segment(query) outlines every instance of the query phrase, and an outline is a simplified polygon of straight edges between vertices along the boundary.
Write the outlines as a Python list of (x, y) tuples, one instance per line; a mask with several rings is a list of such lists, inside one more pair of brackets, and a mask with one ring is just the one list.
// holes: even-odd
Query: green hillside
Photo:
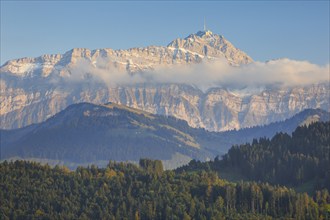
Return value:
[(321, 191), (317, 193), (314, 199), (306, 194), (300, 194), (291, 189), (262, 183), (250, 182), (231, 183), (218, 178), (214, 172), (197, 171), (192, 173), (183, 173), (179, 174), (172, 171), (163, 171), (161, 161), (141, 160), (139, 167), (133, 164), (117, 163), (110, 162), (106, 168), (101, 169), (94, 166), (87, 168), (80, 167), (72, 172), (68, 168), (57, 166), (53, 168), (35, 163), (21, 161), (0, 163), (0, 219), (153, 219), (271, 219), (327, 219), (330, 215), (330, 198), (327, 191)]
[(82, 103), (71, 106), (53, 117), (42, 123), (21, 129), (1, 132), (1, 158), (23, 158), (39, 160), (46, 159), (51, 163), (62, 162), (73, 167), (90, 163), (106, 165), (107, 161), (111, 160), (122, 161), (137, 161), (141, 158), (146, 157), (168, 161), (177, 166), (183, 163), (186, 163), (193, 158), (201, 160), (205, 160), (213, 155), (207, 148), (217, 145), (215, 141), (211, 142), (205, 140), (202, 148), (200, 141), (206, 139), (209, 134), (205, 130), (192, 128), (184, 121), (171, 117), (154, 115), (143, 111), (116, 104), (110, 103), (103, 105), (97, 105), (86, 103)]
[(272, 139), (265, 138), (255, 139), (250, 143), (233, 146), (222, 158), (216, 158), (214, 161), (206, 162), (191, 161), (188, 165), (178, 169), (179, 172), (185, 171), (206, 170), (216, 171), (222, 177), (233, 181), (242, 179), (266, 182), (294, 187), (301, 191), (312, 193), (316, 190), (327, 188), (330, 191), (330, 122), (318, 122), (299, 127), (293, 132), (291, 136), (285, 133), (278, 133)]

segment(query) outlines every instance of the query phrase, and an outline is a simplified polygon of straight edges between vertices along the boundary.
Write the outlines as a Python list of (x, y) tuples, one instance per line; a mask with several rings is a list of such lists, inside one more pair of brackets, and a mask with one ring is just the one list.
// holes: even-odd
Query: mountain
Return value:
[(252, 58), (245, 53), (235, 47), (226, 39), (221, 35), (214, 34), (209, 30), (207, 31), (199, 31), (195, 34), (192, 34), (187, 37), (183, 39), (179, 38), (175, 40), (168, 44), (167, 48), (183, 48), (188, 51), (191, 51), (198, 54), (202, 55), (206, 57), (213, 57), (215, 58), (224, 56), (229, 63), (233, 65), (247, 64), (253, 62)]
[(261, 137), (264, 138), (271, 138), (277, 133), (281, 132), (290, 134), (295, 131), (297, 127), (305, 125), (307, 126), (312, 123), (317, 122), (325, 122), (330, 121), (330, 113), (320, 109), (307, 109), (298, 113), (292, 117), (283, 121), (274, 122), (264, 126), (257, 126), (249, 128), (246, 128), (235, 131), (230, 131), (222, 132), (223, 137), (228, 140), (240, 140), (235, 142), (231, 141), (234, 144), (240, 144), (250, 142), (254, 139)]
[(199, 63), (204, 59), (208, 60), (212, 60), (220, 58), (226, 58), (230, 64), (237, 65), (250, 63), (254, 60), (243, 52), (235, 47), (227, 40), (223, 36), (211, 33), (210, 31), (206, 32), (198, 32), (183, 39), (179, 38), (169, 43), (167, 47), (161, 46), (151, 46), (143, 48), (133, 48), (126, 50), (114, 50), (109, 48), (92, 50), (85, 48), (75, 48), (63, 54), (45, 55), (35, 58), (24, 58), (7, 61), (1, 68), (1, 72), (11, 73), (18, 76), (39, 76), (46, 77), (55, 72), (60, 75), (64, 75), (68, 74), (67, 67), (72, 67), (83, 59), (87, 62), (92, 64), (97, 67), (101, 67), (105, 65), (113, 71), (127, 71), (130, 73), (134, 73), (153, 69), (158, 66), (167, 65)]
[[(330, 87), (328, 83), (305, 86), (298, 86), (291, 88), (262, 88), (257, 90), (243, 87), (237, 91), (223, 86), (202, 90), (193, 85), (168, 83), (139, 83), (138, 76), (147, 72), (168, 67), (179, 68), (220, 59), (226, 59), (232, 66), (247, 65), (253, 61), (249, 56), (235, 47), (222, 36), (206, 31), (192, 34), (185, 38), (175, 40), (169, 43), (167, 47), (154, 46), (124, 50), (101, 49), (93, 50), (78, 48), (69, 51), (62, 55), (45, 55), (35, 58), (25, 58), (9, 61), (2, 66), (0, 70), (0, 127), (4, 129), (18, 128), (43, 121), (74, 103), (87, 102), (98, 104), (110, 102), (121, 104), (156, 114), (170, 115), (187, 121), (190, 126), (204, 128), (211, 131), (223, 131), (269, 124), (269, 123), (284, 120), (307, 108), (319, 108), (329, 111), (329, 93)], [(123, 76), (137, 76), (137, 78), (127, 78), (128, 84), (111, 84)]]
[[(55, 161), (59, 161), (74, 165), (91, 163), (105, 165), (109, 160), (122, 161), (137, 161), (141, 158), (151, 158), (164, 160), (171, 167), (186, 163), (192, 158), (196, 158), (201, 160), (205, 160), (212, 156), (211, 152), (207, 149), (208, 145), (208, 141), (203, 139), (208, 138), (206, 130), (190, 128), (185, 121), (170, 117), (154, 115), (143, 111), (112, 103), (102, 105), (98, 105), (87, 103), (81, 103), (70, 106), (64, 110), (42, 123), (15, 130), (8, 131), (4, 130), (1, 131), (1, 159), (18, 157), (31, 159), (46, 159)], [(200, 144), (203, 140), (203, 146)]]
[(209, 132), (204, 129), (190, 127), (185, 121), (169, 116), (156, 115), (140, 110), (113, 103), (102, 105), (97, 105), (89, 103), (82, 103), (72, 105), (44, 122), (13, 130), (0, 130), (1, 142), (1, 159), (11, 159), (22, 158), (54, 163), (63, 163), (72, 167), (93, 163), (103, 166), (110, 160), (121, 161), (137, 161), (141, 158), (161, 159), (167, 168), (173, 168), (188, 163), (192, 158), (203, 161), (216, 156), (225, 154), (232, 145), (249, 142), (258, 137), (269, 137), (280, 131), (292, 132), (299, 124), (312, 120), (329, 121), (329, 113), (322, 110), (305, 110), (292, 118), (282, 122), (273, 123), (268, 126), (249, 128), (236, 131), (218, 132)]

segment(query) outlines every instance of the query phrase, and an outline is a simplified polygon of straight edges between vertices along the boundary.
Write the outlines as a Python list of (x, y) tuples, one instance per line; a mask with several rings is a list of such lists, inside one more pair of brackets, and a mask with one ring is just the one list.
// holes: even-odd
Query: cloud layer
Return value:
[(173, 65), (169, 67), (159, 67), (151, 71), (145, 71), (140, 73), (130, 74), (125, 71), (121, 71), (114, 67), (113, 63), (106, 60), (98, 60), (96, 64), (92, 64), (86, 60), (80, 60), (75, 66), (70, 69), (71, 74), (69, 78), (72, 82), (77, 82), (84, 80), (103, 82), (109, 86), (126, 85), (130, 85), (138, 83), (181, 83), (192, 84), (202, 89), (219, 86), (226, 86), (240, 88), (248, 86), (250, 87), (271, 86), (282, 86), (286, 87), (291, 86), (315, 84), (325, 82), (329, 82), (329, 74), (330, 68), (329, 64), (321, 66), (305, 61), (299, 61), (287, 59), (281, 59), (269, 61), (265, 63), (261, 62), (256, 62), (238, 67), (232, 66), (224, 59), (214, 61), (204, 62), (200, 64), (184, 65)]

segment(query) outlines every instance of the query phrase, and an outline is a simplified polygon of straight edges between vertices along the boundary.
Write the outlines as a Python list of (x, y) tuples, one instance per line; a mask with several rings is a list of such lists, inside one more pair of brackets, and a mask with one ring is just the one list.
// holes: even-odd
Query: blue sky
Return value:
[(237, 47), (243, 50), (255, 60), (263, 61), (285, 57), (298, 60), (306, 60), (318, 64), (329, 64), (329, 1), (233, 1), (223, 1), (219, 2), (211, 1), (204, 2), (200, 1), (163, 1), (159, 2), (143, 1), (108, 2), (104, 1), (73, 1), (69, 2), (61, 1), (1, 1), (1, 64), (10, 59), (25, 57), (36, 57), (43, 54), (50, 54), (63, 53), (75, 47), (81, 47), (93, 49), (102, 48), (125, 49), (133, 47), (142, 47), (150, 45), (166, 45), (172, 40), (179, 37), (184, 37), (203, 28), (203, 20), (205, 16), (208, 28), (214, 32), (223, 35)]

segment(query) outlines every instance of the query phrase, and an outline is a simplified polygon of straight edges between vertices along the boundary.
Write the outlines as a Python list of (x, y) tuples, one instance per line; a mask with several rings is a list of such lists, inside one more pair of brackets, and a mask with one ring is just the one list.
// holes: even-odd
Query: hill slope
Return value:
[[(35, 219), (153, 219), (157, 220), (178, 219), (327, 219), (329, 203), (329, 192), (322, 192), (314, 199), (306, 194), (299, 194), (288, 188), (259, 183), (250, 183), (242, 182), (238, 184), (229, 183), (220, 179), (211, 172), (202, 172), (177, 174), (172, 171), (164, 171), (143, 166), (139, 167), (131, 164), (117, 163), (109, 163), (106, 169), (100, 169), (94, 166), (87, 168), (79, 168), (73, 172), (61, 167), (52, 168), (34, 163), (18, 161), (12, 163), (0, 163), (0, 196), (1, 200), (0, 213), (3, 219), (24, 219), (28, 218)], [(146, 163), (152, 165), (153, 161)]]
[[(113, 160), (120, 161), (137, 161), (142, 157), (166, 160), (170, 160), (174, 157), (182, 155), (174, 160), (182, 159), (186, 162), (193, 158), (204, 160), (211, 156), (210, 152), (204, 149), (195, 138), (189, 135), (194, 129), (189, 127), (185, 121), (179, 120), (172, 117), (160, 116), (155, 115), (139, 110), (111, 103), (104, 105), (97, 105), (86, 103), (82, 103), (73, 105), (44, 122), (39, 124), (29, 126), (25, 128), (9, 131), (1, 130), (1, 158), (17, 157), (28, 158), (44, 158), (76, 163), (87, 163)], [(202, 137), (202, 133), (207, 133), (201, 129), (196, 132)]]
[(166, 168), (173, 168), (188, 163), (191, 159), (204, 160), (225, 154), (232, 145), (239, 144), (252, 141), (255, 137), (271, 137), (277, 132), (292, 132), (298, 125), (311, 118), (322, 121), (329, 120), (329, 113), (319, 110), (307, 110), (302, 112), (290, 119), (262, 127), (257, 127), (236, 131), (220, 132), (209, 132), (203, 129), (192, 128), (184, 121), (171, 117), (155, 115), (143, 111), (112, 103), (104, 105), (97, 105), (86, 103), (70, 105), (68, 108), (42, 123), (15, 130), (0, 130), (1, 140), (1, 159), (16, 158), (24, 158), (57, 164), (62, 163), (75, 168), (78, 164), (94, 163), (103, 166), (110, 160), (121, 161), (136, 161), (144, 157), (163, 160)]
[[(330, 121), (330, 113), (320, 109), (307, 109), (298, 113), (290, 118), (283, 121), (274, 122), (264, 126), (257, 126), (249, 128), (246, 128), (235, 131), (231, 131), (223, 132), (222, 134), (227, 140), (231, 140), (231, 143), (236, 144), (241, 144), (247, 142), (251, 142), (255, 138), (264, 137), (268, 138), (272, 138), (276, 133), (281, 132), (290, 134), (299, 126), (304, 125), (308, 125), (313, 122), (323, 122)], [(234, 140), (237, 140), (239, 137), (239, 141), (235, 142)]]
[(316, 122), (307, 126), (305, 125), (299, 127), (293, 132), (291, 137), (285, 133), (278, 133), (272, 139), (264, 138), (256, 139), (251, 143), (238, 145), (234, 146), (224, 155), (222, 160), (217, 159), (214, 161), (203, 163), (193, 161), (187, 166), (180, 168), (179, 171), (185, 170), (186, 171), (200, 169), (210, 169), (218, 172), (220, 176), (225, 175), (231, 172), (231, 177), (238, 176), (244, 179), (267, 182), (274, 184), (280, 184), (290, 186), (301, 187), (309, 183), (307, 191), (312, 192), (316, 189), (326, 188), (330, 191), (330, 122)]

